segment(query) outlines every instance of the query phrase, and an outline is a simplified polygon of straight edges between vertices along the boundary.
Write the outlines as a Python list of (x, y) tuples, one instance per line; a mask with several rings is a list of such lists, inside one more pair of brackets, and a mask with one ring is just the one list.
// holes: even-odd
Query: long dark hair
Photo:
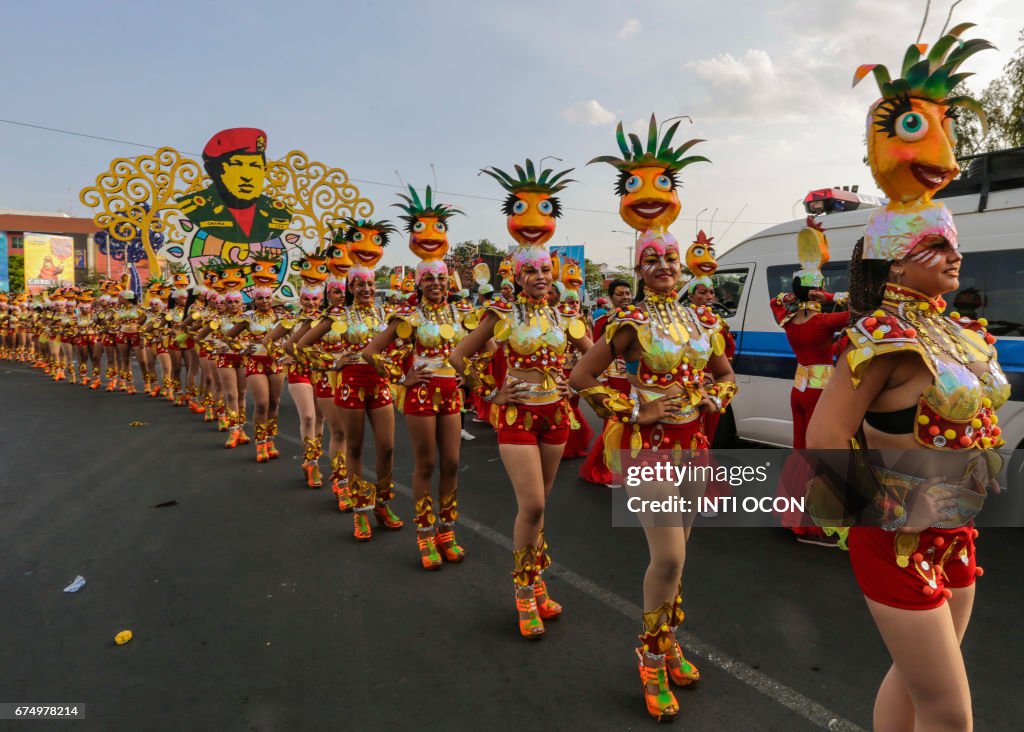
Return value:
[(850, 261), (849, 291), (850, 299), (850, 323), (854, 322), (879, 308), (882, 303), (885, 286), (889, 278), (891, 262), (886, 260), (863, 260), (864, 240), (862, 236), (856, 243)]

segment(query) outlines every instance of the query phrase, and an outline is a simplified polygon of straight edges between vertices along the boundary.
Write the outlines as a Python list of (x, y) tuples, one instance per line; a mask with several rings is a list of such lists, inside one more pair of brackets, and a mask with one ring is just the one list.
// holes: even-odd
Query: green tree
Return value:
[(24, 257), (19, 255), (11, 255), (8, 260), (10, 292), (20, 292), (24, 290), (25, 283), (24, 270)]
[[(1000, 76), (992, 80), (978, 98), (987, 115), (988, 131), (983, 135), (980, 122), (976, 116), (967, 112), (960, 113), (958, 120), (958, 139), (956, 150), (957, 156), (963, 156), (1024, 146), (1024, 29), (1018, 37), (1020, 44)], [(953, 90), (951, 96), (964, 94), (973, 96), (968, 86), (962, 83)]]

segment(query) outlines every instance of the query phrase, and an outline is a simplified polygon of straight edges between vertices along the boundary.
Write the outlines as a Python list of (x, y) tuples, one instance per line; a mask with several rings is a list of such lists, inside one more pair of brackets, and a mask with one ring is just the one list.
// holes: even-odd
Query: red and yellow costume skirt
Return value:
[(225, 354), (216, 354), (214, 358), (217, 368), (241, 368), (243, 365), (243, 357), (241, 354), (233, 353), (227, 353)]
[(920, 533), (902, 534), (876, 527), (855, 526), (849, 529), (848, 542), (851, 565), (861, 590), (866, 597), (884, 605), (909, 610), (929, 610), (940, 606), (949, 595), (949, 589), (970, 587), (981, 573), (976, 563), (975, 548), (976, 529), (969, 526), (953, 529), (928, 529)]
[(367, 364), (355, 364), (344, 367), (340, 372), (340, 378), (334, 393), (335, 406), (346, 409), (365, 409), (370, 410), (392, 405), (394, 401), (388, 380), (378, 374), (375, 368)]
[(87, 348), (99, 342), (99, 336), (96, 334), (79, 334), (74, 339), (74, 344), (80, 347)]
[(498, 444), (536, 445), (541, 444), (561, 445), (568, 441), (571, 425), (570, 408), (565, 399), (558, 400), (543, 404), (523, 403), (511, 403), (497, 406), (492, 412), (493, 424), (497, 431)]
[(126, 333), (120, 332), (114, 335), (116, 345), (117, 344), (122, 345), (127, 345), (134, 348), (140, 346), (141, 342), (141, 338), (139, 333)]
[(247, 375), (252, 376), (257, 375), (268, 376), (279, 374), (283, 371), (282, 366), (269, 356), (263, 355), (251, 355), (246, 357), (244, 363)]
[(170, 343), (169, 348), (173, 351), (184, 351), (192, 349), (195, 347), (195, 339), (191, 336), (187, 336), (182, 342), (176, 337), (172, 337)]
[(329, 399), (333, 400), (335, 397), (335, 385), (340, 377), (337, 371), (322, 371), (316, 370), (311, 372), (311, 383), (314, 385), (315, 398)]
[(396, 401), (400, 411), (407, 416), (447, 416), (460, 414), (463, 406), (463, 396), (455, 377), (434, 376), (427, 381), (407, 389), (400, 388), (395, 390), (398, 394)]

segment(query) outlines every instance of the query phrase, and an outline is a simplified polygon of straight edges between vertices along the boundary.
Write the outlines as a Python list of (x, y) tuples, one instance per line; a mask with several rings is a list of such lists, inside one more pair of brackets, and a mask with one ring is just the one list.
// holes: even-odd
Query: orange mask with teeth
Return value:
[(347, 274), (353, 263), (348, 246), (341, 241), (336, 241), (327, 248), (325, 261), (328, 272), (336, 278), (343, 281), (347, 278)]
[(623, 188), (626, 193), (620, 198), (620, 215), (627, 224), (639, 231), (655, 228), (664, 229), (673, 224), (679, 214), (681, 205), (677, 194), (674, 180), (664, 167), (642, 167), (631, 170), (623, 183)]
[(532, 246), (541, 246), (551, 239), (555, 232), (556, 222), (554, 214), (557, 210), (557, 204), (552, 201), (552, 196), (546, 192), (518, 191), (512, 194), (516, 200), (508, 202), (506, 213), (510, 214), (507, 219), (507, 229), (513, 239), (521, 245)]
[(446, 224), (436, 217), (430, 216), (417, 217), (411, 226), (409, 245), (410, 250), (418, 257), (425, 260), (442, 259), (447, 255), (449, 247)]
[(251, 265), (251, 277), (255, 286), (262, 287), (274, 287), (277, 283), (281, 265), (279, 261), (255, 259)]
[(330, 273), (328, 266), (328, 256), (318, 250), (317, 252), (303, 256), (297, 263), (292, 265), (306, 286), (313, 287), (321, 284), (326, 281)]
[(967, 96), (951, 96), (953, 89), (971, 74), (957, 71), (965, 60), (979, 51), (994, 47), (983, 39), (960, 40), (960, 34), (973, 26), (968, 22), (954, 27), (932, 46), (915, 43), (906, 49), (898, 78), (893, 78), (885, 65), (863, 64), (854, 73), (854, 85), (872, 74), (883, 97), (870, 108), (867, 121), (868, 162), (876, 181), (890, 199), (890, 205), (913, 204), (915, 209), (930, 206), (932, 197), (956, 177), (960, 170), (953, 152), (956, 143), (955, 120), (951, 110), (965, 108), (978, 114), (984, 127), (984, 114), (979, 103)]
[(567, 259), (561, 268), (560, 279), (567, 289), (571, 291), (577, 291), (584, 283), (583, 277), (579, 265), (575, 260)]
[(690, 272), (696, 277), (704, 276), (709, 277), (716, 272), (718, 264), (715, 258), (712, 241), (703, 231), (699, 231), (696, 241), (687, 249), (685, 256), (685, 263)]
[(221, 269), (219, 284), (226, 290), (235, 291), (239, 291), (245, 286), (246, 280), (246, 265), (230, 264)]

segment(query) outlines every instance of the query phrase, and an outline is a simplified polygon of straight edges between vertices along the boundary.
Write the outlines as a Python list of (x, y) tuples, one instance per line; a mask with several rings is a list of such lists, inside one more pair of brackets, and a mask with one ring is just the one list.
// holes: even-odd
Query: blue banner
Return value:
[(6, 232), (0, 230), (0, 292), (9, 292), (10, 288), (8, 256), (8, 238)]

